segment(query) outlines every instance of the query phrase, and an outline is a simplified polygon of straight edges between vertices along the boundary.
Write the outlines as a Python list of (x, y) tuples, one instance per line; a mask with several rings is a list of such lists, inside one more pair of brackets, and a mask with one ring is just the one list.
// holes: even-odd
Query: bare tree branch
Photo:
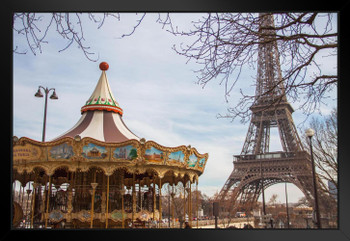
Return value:
[(138, 20), (137, 19), (137, 23), (133, 28), (133, 29), (130, 33), (126, 34), (124, 34), (120, 37), (122, 38), (127, 36), (131, 36), (133, 33), (134, 35), (134, 33), (138, 27), (142, 22), (143, 20), (146, 15), (146, 13), (143, 13), (142, 17)]
[[(338, 78), (336, 69), (326, 72), (320, 62), (321, 57), (324, 61), (336, 55), (338, 47), (338, 32), (333, 20), (335, 15), (330, 13), (274, 13), (274, 26), (267, 26), (261, 27), (258, 13), (213, 13), (203, 14), (198, 20), (194, 19), (190, 30), (181, 31), (178, 26), (173, 25), (170, 13), (159, 13), (156, 22), (161, 24), (162, 28), (176, 36), (189, 37), (194, 40), (188, 44), (182, 44), (172, 47), (177, 53), (187, 58), (187, 62), (194, 61), (200, 66), (195, 72), (197, 76), (197, 83), (203, 88), (211, 81), (217, 81), (224, 89), (224, 95), (226, 102), (235, 101), (225, 114), (218, 114), (217, 118), (238, 118), (243, 122), (247, 122), (251, 115), (249, 108), (256, 98), (255, 94), (237, 88), (238, 85), (245, 84), (246, 80), (241, 77), (247, 68), (256, 68), (259, 44), (276, 42), (278, 47), (282, 73), (282, 77), (279, 81), (263, 94), (274, 93), (282, 81), (285, 86), (285, 93), (292, 102), (298, 101), (303, 112), (307, 116), (319, 110), (323, 102), (328, 98), (328, 94), (337, 86)], [(24, 54), (30, 52), (35, 55), (42, 52), (43, 44), (47, 44), (47, 36), (50, 30), (54, 29), (59, 36), (67, 41), (65, 45), (59, 52), (64, 51), (74, 45), (81, 49), (85, 57), (92, 61), (97, 61), (96, 55), (86, 43), (84, 33), (83, 16), (87, 16), (89, 20), (97, 24), (99, 30), (109, 16), (120, 21), (120, 13), (55, 13), (47, 14), (49, 21), (44, 22), (43, 14), (35, 13), (14, 13), (13, 31), (26, 39), (28, 51), (15, 44), (13, 53)], [(146, 13), (142, 13), (141, 17), (137, 19), (130, 33), (123, 34), (121, 38), (133, 35), (145, 18)], [(251, 77), (251, 85), (255, 85), (255, 80)], [(233, 99), (237, 96), (236, 92), (241, 97), (237, 100)], [(276, 99), (273, 104), (280, 100)]]
[[(65, 51), (74, 44), (80, 49), (81, 49), (85, 57), (91, 61), (96, 61), (99, 59), (94, 57), (96, 54), (90, 51), (90, 47), (85, 45), (84, 28), (82, 16), (88, 16), (89, 20), (92, 21), (98, 25), (98, 29), (102, 27), (106, 18), (111, 17), (120, 20), (119, 14), (103, 13), (104, 14), (86, 13), (52, 13), (48, 14), (34, 13), (15, 13), (13, 17), (13, 31), (19, 35), (24, 35), (28, 46), (32, 54), (42, 53), (42, 49), (43, 45), (48, 43), (46, 39), (50, 29), (54, 28), (58, 36), (68, 41), (66, 44), (59, 52)], [(17, 45), (13, 51), (16, 53), (26, 54), (27, 50), (21, 51)], [(45, 17), (50, 19), (48, 21), (44, 21)]]
[[(338, 80), (336, 70), (332, 73), (322, 73), (322, 69), (317, 61), (318, 56), (331, 57), (331, 53), (336, 54), (338, 44), (336, 28), (332, 26), (333, 14), (307, 13), (275, 13), (275, 25), (260, 28), (259, 18), (258, 14), (250, 13), (210, 13), (193, 23), (193, 30), (185, 32), (177, 30), (171, 32), (176, 36), (195, 36), (196, 38), (190, 45), (173, 47), (177, 53), (199, 64), (201, 68), (195, 72), (199, 74), (197, 83), (204, 87), (210, 81), (218, 79), (220, 85), (224, 84), (225, 98), (228, 102), (231, 94), (238, 82), (242, 83), (240, 76), (245, 66), (254, 67), (256, 63), (259, 44), (276, 42), (278, 46), (283, 75), (281, 80), (267, 92), (273, 92), (282, 81), (285, 85), (285, 94), (293, 101), (298, 101), (302, 99), (301, 108), (307, 116), (318, 109), (326, 96), (336, 85)], [(255, 94), (246, 94), (241, 90), (241, 97), (236, 104), (228, 109), (228, 113), (224, 115), (218, 114), (219, 118), (224, 117), (234, 119), (238, 117), (244, 122), (248, 121), (250, 117), (249, 107), (255, 98)], [(316, 71), (310, 68), (316, 66)], [(261, 31), (267, 29), (272, 31)], [(326, 49), (328, 54), (324, 55)]]

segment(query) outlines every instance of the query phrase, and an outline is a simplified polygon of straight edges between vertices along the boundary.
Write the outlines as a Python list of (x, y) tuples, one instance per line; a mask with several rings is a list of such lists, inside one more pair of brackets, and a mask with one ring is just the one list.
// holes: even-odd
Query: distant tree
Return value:
[[(328, 184), (330, 181), (335, 187), (337, 191), (338, 190), (338, 135), (337, 114), (337, 110), (333, 109), (330, 115), (326, 116), (323, 118), (313, 118), (310, 123), (310, 127), (315, 130), (315, 134), (312, 138), (313, 151), (316, 168), (316, 174), (318, 177), (320, 187), (318, 191), (320, 202), (320, 212), (333, 217), (335, 222), (337, 222), (337, 216), (338, 212), (337, 207), (337, 203), (332, 194)], [(309, 145), (309, 140), (305, 135), (303, 140), (306, 150), (310, 150)]]
[(214, 197), (209, 197), (208, 195), (204, 194), (202, 194), (201, 197), (201, 205), (203, 209), (204, 216), (211, 217), (213, 216), (213, 203), (215, 199)]
[(304, 205), (309, 206), (310, 204), (306, 197), (303, 197), (299, 198), (299, 200), (297, 202), (298, 207), (300, 205)]
[(268, 202), (269, 205), (275, 205), (277, 201), (278, 195), (277, 194), (273, 194)]
[[(172, 213), (172, 205), (174, 205), (174, 216), (180, 220), (184, 222), (183, 217), (184, 206), (183, 185), (179, 184), (175, 187), (175, 192), (174, 199), (170, 198), (170, 209)], [(197, 191), (193, 189), (191, 193), (192, 197), (192, 217), (197, 217), (197, 203), (199, 209), (203, 209), (206, 216), (208, 214), (207, 203), (209, 203), (210, 198), (199, 190), (198, 191), (198, 197), (197, 195)], [(165, 184), (165, 187), (163, 187), (165, 191), (163, 194), (163, 199), (162, 203), (163, 213), (165, 213), (164, 217), (168, 217), (169, 203), (168, 198), (169, 200), (169, 196), (171, 197), (172, 188), (171, 185), (168, 189), (169, 184)], [(186, 191), (186, 213), (188, 216), (188, 194)], [(198, 198), (198, 203), (197, 200), (197, 196)]]
[[(322, 190), (329, 194), (330, 192), (328, 185), (328, 182), (332, 182), (338, 190), (338, 135), (337, 114), (337, 110), (334, 108), (331, 113), (331, 114), (323, 118), (313, 118), (310, 122), (310, 127), (315, 130), (315, 134), (312, 138), (313, 150), (314, 158), (316, 166), (316, 172), (322, 182), (320, 183)], [(310, 150), (309, 143), (309, 139), (305, 136), (303, 142), (306, 150)]]

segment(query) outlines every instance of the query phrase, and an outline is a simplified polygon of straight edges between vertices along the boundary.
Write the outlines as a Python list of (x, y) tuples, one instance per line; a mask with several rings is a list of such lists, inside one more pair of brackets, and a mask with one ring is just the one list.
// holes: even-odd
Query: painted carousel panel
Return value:
[(198, 160), (197, 156), (195, 154), (191, 154), (189, 157), (188, 162), (187, 160), (188, 167), (195, 167), (196, 164)]
[(159, 150), (156, 148), (152, 146), (150, 148), (146, 149), (144, 157), (146, 161), (160, 162), (163, 161), (164, 155), (163, 151)]
[(168, 161), (178, 163), (182, 163), (182, 164), (184, 163), (184, 159), (185, 155), (184, 155), (183, 151), (175, 151), (177, 152), (172, 152), (169, 154), (169, 158)]
[(198, 163), (199, 167), (203, 167), (205, 163), (205, 158), (201, 158), (199, 161), (199, 165)]
[(128, 146), (119, 147), (115, 149), (113, 153), (113, 157), (118, 160), (131, 160), (129, 161), (136, 159), (138, 155), (137, 154), (137, 149), (132, 145), (126, 145)]
[(63, 143), (63, 144), (56, 146), (52, 147), (49, 152), (50, 154), (50, 158), (57, 159), (70, 159), (73, 155), (74, 157), (73, 147), (70, 145), (66, 143)]
[(82, 156), (87, 159), (105, 159), (108, 155), (107, 156), (107, 151), (105, 147), (96, 145), (97, 144), (92, 143), (88, 143), (88, 145), (86, 145), (83, 147)]

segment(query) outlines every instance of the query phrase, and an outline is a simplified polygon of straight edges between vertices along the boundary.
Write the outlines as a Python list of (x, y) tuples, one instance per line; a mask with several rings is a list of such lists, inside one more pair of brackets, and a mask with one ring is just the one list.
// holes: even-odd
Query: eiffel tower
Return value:
[[(251, 119), (247, 135), (240, 155), (234, 155), (234, 169), (227, 180), (216, 199), (220, 204), (221, 207), (225, 207), (232, 214), (240, 205), (244, 205), (246, 209), (256, 203), (260, 194), (264, 195), (263, 190), (275, 184), (287, 182), (295, 185), (302, 191), (309, 202), (313, 204), (313, 199), (312, 168), (309, 154), (304, 149), (298, 134), (292, 118), (293, 108), (287, 100), (279, 61), (279, 55), (276, 41), (274, 41), (275, 31), (270, 27), (274, 27), (273, 14), (260, 13), (259, 18), (259, 30), (261, 34), (260, 42), (258, 48), (258, 67), (255, 99), (250, 109), (252, 113)], [(283, 151), (277, 152), (270, 152), (270, 128), (277, 128), (279, 133), (281, 144)]]

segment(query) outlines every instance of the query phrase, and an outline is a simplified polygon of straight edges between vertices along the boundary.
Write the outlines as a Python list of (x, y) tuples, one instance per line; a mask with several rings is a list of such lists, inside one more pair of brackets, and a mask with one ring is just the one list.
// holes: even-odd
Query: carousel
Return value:
[[(203, 173), (209, 154), (200, 154), (194, 147), (182, 145), (175, 147), (169, 147), (163, 146), (153, 141), (140, 138), (130, 131), (122, 119), (123, 111), (112, 94), (106, 74), (109, 67), (106, 62), (102, 62), (99, 66), (102, 72), (95, 89), (80, 111), (82, 115), (78, 122), (68, 131), (48, 142), (36, 141), (25, 137), (19, 138), (13, 136), (13, 171), (12, 175), (13, 187), (13, 227), (20, 228), (141, 228), (149, 227), (154, 228), (162, 228), (162, 188), (165, 184), (174, 189), (178, 185), (182, 185), (187, 192), (187, 198), (183, 194), (184, 202), (183, 219), (192, 220), (192, 190), (194, 183), (198, 191), (198, 178)], [(173, 222), (171, 227), (175, 227)]]

